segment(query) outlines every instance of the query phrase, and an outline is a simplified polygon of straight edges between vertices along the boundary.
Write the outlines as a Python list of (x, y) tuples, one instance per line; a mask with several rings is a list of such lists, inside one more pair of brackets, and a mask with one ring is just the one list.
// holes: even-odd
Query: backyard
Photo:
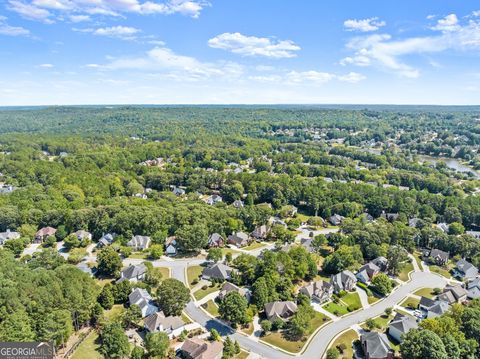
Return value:
[(100, 359), (104, 357), (99, 353), (99, 348), (100, 346), (98, 342), (99, 336), (97, 332), (94, 329), (84, 340), (78, 347), (71, 359)]

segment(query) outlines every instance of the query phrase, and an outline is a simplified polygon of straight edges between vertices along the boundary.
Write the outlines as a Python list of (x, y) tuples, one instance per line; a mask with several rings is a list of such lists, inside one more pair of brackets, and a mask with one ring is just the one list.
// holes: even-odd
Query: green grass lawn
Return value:
[(204, 309), (210, 314), (214, 317), (218, 317), (219, 315), (218, 307), (214, 301), (212, 300), (210, 300), (203, 304), (202, 303), (202, 308)]
[(189, 324), (193, 322), (191, 320), (182, 310), (181, 317), (184, 323)]
[(201, 275), (201, 274), (203, 270), (205, 268), (199, 265), (193, 265), (195, 266), (191, 266), (187, 267), (187, 279), (190, 286), (193, 286), (193, 282), (194, 280), (198, 280)]
[(254, 328), (253, 323), (249, 323), (247, 326), (243, 327), (240, 328), (241, 331), (246, 334), (249, 335), (253, 334), (254, 330)]
[(416, 309), (417, 308), (420, 301), (420, 300), (416, 298), (408, 297), (399, 305), (402, 306), (406, 308)]
[(99, 334), (95, 331), (92, 331), (84, 340), (79, 346), (70, 359), (102, 359), (103, 355), (99, 351), (100, 346), (98, 343)]
[(448, 279), (451, 279), (451, 276), (448, 270), (445, 269), (435, 265), (430, 265), (432, 266), (429, 266), (431, 272), (433, 272), (439, 274)]
[(133, 252), (129, 257), (129, 258), (134, 259), (147, 259), (148, 257), (148, 253), (144, 252)]
[(285, 338), (282, 332), (277, 332), (271, 333), (261, 338), (261, 340), (272, 345), (276, 346), (285, 350), (293, 353), (297, 353), (301, 351), (307, 340), (308, 336), (315, 332), (316, 329), (330, 320), (327, 317), (321, 313), (315, 311), (315, 317), (311, 321), (306, 336), (302, 340), (294, 341), (289, 340)]
[(409, 279), (409, 278), (408, 274), (412, 271), (414, 270), (413, 264), (411, 262), (407, 262), (404, 266), (400, 273), (399, 272), (398, 278), (403, 281), (408, 281)]
[(234, 248), (225, 247), (221, 249), (222, 251), (223, 256), (225, 256), (227, 253), (231, 253), (233, 255), (241, 252), (239, 251), (234, 249)]
[(350, 329), (342, 334), (332, 343), (330, 347), (334, 348), (337, 347), (337, 348), (343, 344), (346, 348), (341, 355), (341, 358), (352, 358), (353, 356), (353, 350), (352, 345), (353, 341), (354, 341), (360, 338), (359, 337), (356, 331), (352, 329)]
[(432, 299), (435, 295), (432, 288), (422, 288), (413, 293), (414, 294), (420, 296), (426, 297)]
[(126, 310), (124, 306), (119, 304), (115, 305), (109, 310), (106, 310), (104, 313), (105, 318), (109, 321), (115, 321), (119, 320), (122, 315)]
[[(379, 316), (374, 318), (373, 319), (376, 325), (377, 330), (383, 332), (387, 328), (388, 324), (391, 320), (393, 317), (393, 315), (388, 316), (384, 314), (384, 315)], [(361, 327), (366, 330), (368, 329), (368, 328), (365, 321), (364, 323), (361, 324)]]
[(160, 271), (162, 275), (162, 279), (166, 279), (170, 278), (170, 269), (166, 267), (158, 267), (158, 268)]
[(361, 303), (359, 295), (357, 292), (351, 292), (353, 293), (349, 293), (340, 299), (342, 301), (348, 306), (351, 306), (353, 309), (354, 310), (361, 308)]
[(234, 357), (234, 359), (246, 359), (249, 355), (251, 353), (242, 350), (241, 352)]
[(204, 289), (200, 288), (200, 289), (194, 292), (193, 294), (196, 300), (200, 300), (202, 299), (209, 294), (214, 292), (220, 290), (221, 286), (221, 284), (216, 284), (213, 286), (208, 285), (206, 289)]
[(248, 251), (253, 250), (264, 247), (266, 245), (264, 244), (259, 242), (253, 241), (252, 243), (247, 246), (243, 247), (243, 249)]
[(324, 309), (337, 316), (342, 316), (348, 313), (347, 306), (341, 303), (337, 303), (331, 302), (323, 306)]

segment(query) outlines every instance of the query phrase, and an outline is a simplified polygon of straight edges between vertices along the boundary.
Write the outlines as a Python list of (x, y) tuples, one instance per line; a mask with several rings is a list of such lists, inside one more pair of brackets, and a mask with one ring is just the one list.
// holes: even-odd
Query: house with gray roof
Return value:
[(384, 256), (380, 256), (370, 261), (380, 269), (380, 271), (385, 272), (388, 268), (388, 262), (387, 258), (383, 257)]
[(409, 315), (397, 314), (391, 322), (389, 323), (388, 332), (390, 336), (400, 343), (402, 342), (402, 335), (408, 333), (409, 331), (418, 327), (417, 319)]
[(360, 282), (365, 283), (369, 283), (374, 276), (380, 272), (380, 268), (375, 264), (372, 262), (368, 262), (368, 263), (362, 266), (358, 271), (356, 275), (356, 277)]
[(234, 270), (234, 269), (222, 263), (215, 263), (209, 267), (205, 268), (202, 273), (202, 278), (208, 280), (216, 280), (225, 281), (230, 280), (231, 276), (231, 274)]
[(334, 214), (334, 215), (328, 218), (328, 220), (332, 225), (337, 226), (341, 224), (345, 218), (345, 217), (342, 216), (337, 214)]
[(158, 311), (158, 307), (154, 305), (153, 300), (149, 293), (145, 289), (141, 288), (136, 288), (130, 293), (129, 297), (129, 301), (130, 305), (136, 305), (140, 308), (142, 315), (142, 319)]
[(115, 236), (114, 234), (109, 233), (102, 235), (102, 236), (99, 240), (97, 246), (98, 247), (103, 248), (101, 247), (106, 247), (112, 244), (114, 240)]
[(187, 338), (180, 348), (179, 351), (179, 357), (186, 359), (221, 359), (223, 354), (223, 344), (218, 341), (207, 341), (198, 337), (192, 338)]
[(308, 252), (312, 253), (314, 252), (314, 248), (312, 247), (313, 239), (315, 238), (301, 238), (300, 243)]
[(247, 246), (250, 240), (250, 239), (249, 235), (243, 232), (235, 232), (228, 236), (227, 241), (228, 243), (236, 246), (240, 248), (241, 247)]
[(73, 233), (77, 238), (78, 240), (82, 241), (86, 240), (91, 241), (92, 239), (92, 235), (90, 232), (83, 230), (79, 230)]
[(455, 284), (457, 285), (448, 285), (444, 288), (443, 293), (438, 296), (438, 300), (444, 301), (451, 305), (451, 304), (459, 302), (463, 302), (467, 300), (467, 290), (466, 290), (459, 284)]
[(362, 348), (366, 359), (392, 359), (394, 355), (394, 350), (391, 348), (390, 343), (387, 337), (384, 333), (380, 333), (375, 331), (363, 333), (360, 338)]
[(185, 326), (185, 323), (180, 316), (165, 316), (164, 311), (160, 311), (150, 315), (144, 319), (144, 329), (150, 333), (159, 332), (164, 332), (168, 335), (170, 339), (181, 334)]
[(147, 236), (136, 235), (131, 237), (133, 238), (128, 242), (127, 241), (127, 246), (131, 247), (135, 250), (138, 251), (142, 251), (149, 248), (151, 243), (151, 238)]
[(425, 253), (428, 258), (429, 262), (432, 263), (443, 266), (448, 263), (449, 257), (449, 253), (438, 249), (433, 249), (428, 252), (428, 251)]
[(123, 269), (120, 275), (120, 279), (117, 280), (117, 283), (120, 283), (126, 280), (130, 281), (132, 283), (136, 283), (136, 282), (144, 280), (147, 272), (147, 267), (142, 263), (137, 265), (130, 264), (127, 268)]
[(331, 299), (331, 297), (333, 294), (333, 285), (325, 281), (319, 280), (320, 281), (315, 281), (308, 284), (300, 288), (299, 292), (320, 303), (324, 303)]
[(5, 232), (1, 232), (0, 235), (0, 245), (3, 245), (6, 241), (14, 239), (17, 239), (21, 237), (20, 233), (12, 231), (9, 230), (11, 229), (7, 229)]
[(356, 288), (355, 287), (357, 282), (357, 278), (355, 276), (352, 272), (348, 270), (345, 270), (341, 272), (331, 276), (330, 283), (332, 284), (335, 293), (338, 293), (342, 291), (351, 291)]
[(224, 238), (218, 233), (212, 233), (209, 237), (208, 241), (208, 245), (210, 248), (215, 247), (223, 247), (225, 242)]
[(219, 292), (218, 297), (222, 301), (228, 293), (232, 292), (236, 292), (243, 296), (248, 300), (246, 301), (250, 301), (250, 299), (251, 295), (249, 290), (238, 286), (234, 284), (229, 282), (225, 282), (222, 286)]
[(298, 308), (294, 302), (290, 301), (276, 301), (265, 304), (265, 314), (268, 320), (272, 321), (278, 319), (286, 319), (292, 316), (297, 312)]
[(256, 239), (262, 240), (266, 238), (268, 238), (267, 237), (269, 230), (267, 226), (265, 225), (260, 225), (255, 228), (253, 232), (252, 230), (251, 236)]
[(480, 277), (478, 277), (474, 279), (469, 281), (467, 284), (467, 296), (469, 299), (473, 299), (480, 298)]
[(474, 278), (478, 276), (479, 272), (478, 268), (476, 267), (472, 264), (464, 259), (460, 259), (456, 264), (454, 271), (454, 276), (463, 280), (469, 280)]
[(441, 301), (436, 301), (434, 305), (430, 307), (427, 313), (427, 318), (434, 318), (442, 315), (448, 311), (449, 309), (449, 305), (447, 302)]
[(235, 200), (232, 205), (234, 206), (232, 207), (239, 209), (244, 207), (244, 202), (241, 200)]

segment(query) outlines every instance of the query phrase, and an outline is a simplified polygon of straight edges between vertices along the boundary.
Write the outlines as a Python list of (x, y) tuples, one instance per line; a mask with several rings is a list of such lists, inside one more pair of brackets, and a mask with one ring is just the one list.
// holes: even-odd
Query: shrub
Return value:
[(207, 290), (208, 286), (206, 285), (204, 285), (200, 288), (203, 290)]

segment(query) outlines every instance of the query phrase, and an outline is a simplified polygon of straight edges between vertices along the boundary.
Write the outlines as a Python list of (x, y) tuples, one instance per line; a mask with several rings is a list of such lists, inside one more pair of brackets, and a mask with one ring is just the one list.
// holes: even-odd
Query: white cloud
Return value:
[(311, 70), (312, 71), (305, 71), (301, 72), (293, 71), (289, 72), (286, 77), (287, 81), (293, 83), (302, 83), (309, 82), (318, 84), (322, 84), (330, 81), (335, 78), (335, 75), (330, 73)]
[(480, 17), (480, 10), (476, 10), (478, 11), (473, 11), (472, 14), (474, 17)]
[(263, 37), (247, 36), (237, 32), (235, 33), (223, 33), (209, 40), (208, 45), (213, 48), (227, 50), (243, 56), (260, 56), (274, 58), (289, 58), (297, 56), (295, 52), (302, 49), (291, 40), (276, 40)]
[(344, 22), (344, 26), (347, 31), (372, 32), (377, 30), (381, 27), (385, 26), (387, 24), (383, 21), (379, 21), (378, 17), (371, 17), (373, 18), (361, 19), (349, 19)]
[(456, 15), (452, 14), (442, 19), (438, 20), (437, 25), (431, 29), (438, 32), (430, 36), (418, 37), (413, 37), (396, 40), (392, 39), (391, 35), (385, 34), (379, 34), (357, 37), (350, 40), (347, 44), (347, 48), (354, 51), (353, 55), (346, 57), (339, 62), (343, 65), (347, 65), (368, 66), (377, 65), (383, 68), (394, 72), (403, 77), (412, 78), (416, 78), (420, 76), (420, 70), (404, 62), (402, 58), (410, 55), (421, 54), (437, 53), (449, 50), (466, 51), (480, 49), (480, 21), (471, 19), (461, 24)]
[(111, 37), (126, 40), (131, 40), (135, 39), (137, 34), (141, 32), (139, 29), (131, 27), (118, 25), (118, 26), (107, 27), (101, 28), (83, 28), (79, 29), (77, 28), (73, 28), (74, 31), (87, 33), (91, 33), (97, 36)]
[(75, 23), (90, 21), (91, 20), (90, 16), (86, 15), (72, 15), (69, 17), (70, 21), (71, 21)]
[(13, 36), (26, 36), (30, 34), (30, 31), (22, 27), (20, 27), (12, 26), (6, 23), (7, 18), (3, 16), (0, 16), (0, 35)]
[(150, 0), (145, 1), (137, 0), (29, 0), (7, 0), (9, 9), (19, 14), (25, 18), (49, 23), (53, 23), (53, 18), (62, 19), (62, 17), (56, 15), (69, 15), (70, 20), (74, 22), (86, 21), (89, 20), (88, 15), (119, 16), (123, 13), (150, 14), (160, 14), (169, 15), (177, 13), (194, 18), (198, 18), (204, 8), (210, 5), (206, 0), (165, 0), (161, 2)]
[(459, 30), (460, 26), (456, 14), (450, 14), (443, 18), (438, 20), (436, 25), (431, 29), (436, 30), (438, 30), (444, 32), (448, 32), (455, 31)]
[(39, 68), (50, 69), (54, 67), (54, 65), (49, 63), (46, 63), (38, 65)]
[(349, 74), (337, 76), (338, 80), (342, 81), (343, 82), (353, 83), (357, 83), (366, 79), (366, 78), (367, 77), (362, 74), (354, 72), (350, 72)]

